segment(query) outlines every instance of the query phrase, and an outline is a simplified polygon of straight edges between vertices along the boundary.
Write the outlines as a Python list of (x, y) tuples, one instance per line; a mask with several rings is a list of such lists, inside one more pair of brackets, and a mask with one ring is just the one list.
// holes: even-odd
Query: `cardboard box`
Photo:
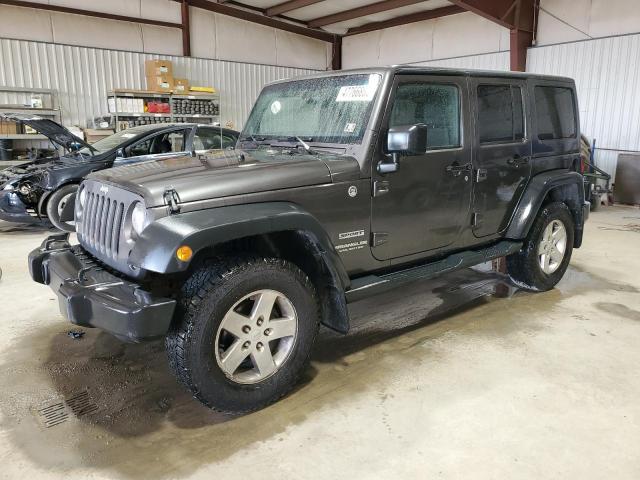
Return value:
[(114, 134), (115, 132), (110, 129), (88, 129), (88, 128), (84, 130), (85, 136), (87, 143), (91, 144), (106, 137)]
[(4, 120), (0, 121), (0, 135), (4, 135), (17, 134), (18, 132), (18, 126), (16, 122), (12, 121), (9, 121)]
[(172, 62), (168, 60), (145, 60), (145, 76), (147, 77), (168, 76), (172, 77), (173, 75)]
[(159, 76), (146, 76), (147, 89), (152, 91), (159, 92), (171, 92), (174, 87), (174, 81), (172, 76), (163, 75)]
[(180, 94), (186, 94), (188, 93), (190, 88), (190, 84), (188, 80), (187, 79), (179, 78), (174, 78), (174, 92)]

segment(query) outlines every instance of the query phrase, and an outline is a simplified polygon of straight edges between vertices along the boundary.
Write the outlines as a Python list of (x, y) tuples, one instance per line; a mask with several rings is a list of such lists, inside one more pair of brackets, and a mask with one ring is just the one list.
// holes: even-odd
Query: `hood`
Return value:
[(28, 125), (34, 129), (39, 133), (46, 136), (54, 143), (64, 148), (69, 151), (73, 151), (86, 146), (91, 152), (96, 150), (83, 140), (73, 134), (67, 129), (53, 120), (43, 118), (33, 115), (25, 115), (12, 113), (2, 114), (4, 118)]
[[(196, 157), (183, 157), (116, 167), (91, 174), (89, 178), (119, 186), (142, 195), (148, 207), (164, 206), (164, 192), (171, 189), (175, 190), (181, 203), (282, 189), (330, 183), (332, 179), (331, 170), (320, 155), (312, 156), (306, 153), (286, 153), (279, 150), (266, 150), (238, 151), (218, 151)], [(357, 161), (350, 157), (348, 163), (359, 172)]]

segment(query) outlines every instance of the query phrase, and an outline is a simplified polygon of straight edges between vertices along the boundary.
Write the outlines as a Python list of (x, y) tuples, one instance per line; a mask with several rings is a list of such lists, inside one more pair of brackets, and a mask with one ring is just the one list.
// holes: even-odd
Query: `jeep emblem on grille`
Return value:
[(108, 187), (103, 185), (104, 186), (101, 186), (99, 190), (101, 194), (102, 193), (106, 195), (107, 194), (109, 190)]

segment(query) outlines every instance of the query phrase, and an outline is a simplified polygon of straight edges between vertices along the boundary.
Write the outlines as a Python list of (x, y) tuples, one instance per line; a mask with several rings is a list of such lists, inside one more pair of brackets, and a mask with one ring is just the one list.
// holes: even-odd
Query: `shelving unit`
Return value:
[[(117, 131), (134, 126), (151, 123), (185, 123), (202, 120), (206, 123), (215, 123), (219, 121), (220, 103), (220, 95), (197, 92), (191, 92), (184, 94), (158, 92), (142, 90), (117, 89), (108, 93), (109, 116), (114, 117), (111, 126)], [(169, 111), (157, 113), (148, 111), (149, 107), (155, 102), (166, 104)], [(126, 112), (123, 107), (128, 107)]]
[[(57, 91), (48, 89), (13, 87), (0, 86), (0, 113), (14, 113), (38, 116), (51, 119), (60, 123), (62, 118), (57, 99)], [(42, 142), (48, 140), (46, 136), (35, 133), (25, 133), (23, 125), (17, 124), (15, 132), (7, 133), (0, 128), (0, 143), (3, 150), (0, 158), (8, 156), (6, 151), (16, 151), (16, 141), (23, 150), (26, 146), (40, 148), (38, 144), (31, 144), (23, 142)], [(41, 101), (42, 107), (31, 107), (37, 97)], [(7, 121), (0, 118), (0, 127)], [(15, 125), (11, 122), (11, 126)], [(6, 161), (5, 157), (2, 161)]]

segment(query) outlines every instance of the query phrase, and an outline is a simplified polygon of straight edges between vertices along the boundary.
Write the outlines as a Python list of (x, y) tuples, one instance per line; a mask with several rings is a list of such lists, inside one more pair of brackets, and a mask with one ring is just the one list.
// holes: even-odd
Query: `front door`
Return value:
[(487, 78), (471, 78), (471, 96), (474, 100), (476, 120), (475, 149), (475, 162), (474, 212), (473, 229), (475, 237), (481, 237), (501, 232), (507, 228), (512, 213), (524, 190), (530, 175), (531, 165), (531, 143), (526, 133), (527, 118), (526, 103), (526, 82), (522, 80)]
[[(467, 90), (465, 77), (397, 75), (395, 79), (389, 103), (383, 119), (380, 137), (372, 165), (373, 196), (372, 205), (372, 252), (377, 259), (386, 260), (429, 251), (449, 245), (456, 240), (463, 226), (468, 225), (471, 196), (471, 150), (468, 134), (470, 128)], [(419, 124), (427, 125), (428, 148), (425, 154), (400, 157), (399, 168), (395, 173), (379, 174), (376, 166), (383, 161), (390, 161), (386, 152), (387, 134), (389, 127)]]

